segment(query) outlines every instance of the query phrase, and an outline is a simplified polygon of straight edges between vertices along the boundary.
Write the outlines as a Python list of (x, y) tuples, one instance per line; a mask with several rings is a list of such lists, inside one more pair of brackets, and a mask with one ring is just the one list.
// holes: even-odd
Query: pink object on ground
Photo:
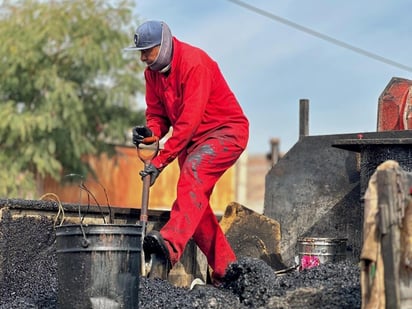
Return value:
[(317, 256), (309, 255), (304, 255), (301, 259), (299, 270), (309, 269), (314, 267), (319, 266), (320, 262), (319, 258)]

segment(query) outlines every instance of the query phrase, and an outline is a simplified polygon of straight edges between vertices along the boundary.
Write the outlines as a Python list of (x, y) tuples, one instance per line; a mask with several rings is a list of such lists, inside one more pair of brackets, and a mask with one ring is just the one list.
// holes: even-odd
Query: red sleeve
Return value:
[(173, 134), (167, 141), (164, 146), (164, 148), (156, 158), (151, 162), (158, 168), (163, 168), (173, 161), (181, 151), (185, 149), (194, 134), (201, 123), (205, 108), (208, 101), (212, 83), (212, 76), (210, 70), (203, 65), (199, 65), (191, 68), (183, 77), (180, 87), (183, 89), (183, 94), (180, 106), (176, 106), (177, 119), (173, 127)]

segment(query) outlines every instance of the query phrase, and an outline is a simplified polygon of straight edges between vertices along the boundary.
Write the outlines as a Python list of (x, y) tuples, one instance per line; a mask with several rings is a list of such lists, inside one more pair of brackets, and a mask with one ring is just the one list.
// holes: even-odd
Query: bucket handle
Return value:
[(90, 242), (87, 238), (84, 229), (82, 222), (80, 222), (80, 228), (83, 235), (83, 239), (82, 239), (81, 243), (80, 243), (83, 248), (87, 248), (89, 246)]
[[(65, 175), (65, 177), (77, 177), (81, 178), (81, 181), (79, 185), (79, 188), (87, 193), (88, 198), (89, 202), (88, 206), (86, 210), (86, 214), (82, 216), (80, 206), (81, 203), (79, 203), (79, 213), (80, 223), (82, 223), (84, 219), (88, 212), (88, 210), (90, 206), (90, 198), (91, 196), (99, 209), (104, 223), (106, 224), (107, 223), (102, 209), (94, 194), (93, 194), (85, 184), (83, 180), (84, 178), (83, 176), (79, 174), (72, 173), (70, 174)], [(102, 189), (105, 195), (108, 209), (109, 213), (109, 223), (113, 223), (114, 219), (114, 215), (111, 208), (108, 197), (107, 192), (104, 186), (98, 181), (93, 179), (93, 181), (99, 185)], [(81, 199), (81, 190), (80, 192), (80, 201)]]

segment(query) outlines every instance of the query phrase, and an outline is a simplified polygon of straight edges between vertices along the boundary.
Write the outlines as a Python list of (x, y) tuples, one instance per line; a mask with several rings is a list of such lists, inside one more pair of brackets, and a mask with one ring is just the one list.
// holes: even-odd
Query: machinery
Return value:
[(377, 131), (404, 130), (408, 130), (412, 129), (412, 80), (402, 79), (404, 78), (393, 77), (386, 87), (379, 98), (378, 105), (378, 112)]

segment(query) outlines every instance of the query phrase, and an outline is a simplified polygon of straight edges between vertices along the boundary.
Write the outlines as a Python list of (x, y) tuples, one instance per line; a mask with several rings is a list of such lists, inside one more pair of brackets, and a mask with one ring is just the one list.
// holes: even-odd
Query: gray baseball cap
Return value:
[(124, 49), (126, 51), (137, 51), (142, 50), (149, 49), (162, 43), (163, 26), (163, 22), (159, 21), (147, 21), (139, 26), (136, 30), (134, 36), (134, 42), (135, 46), (131, 46)]

